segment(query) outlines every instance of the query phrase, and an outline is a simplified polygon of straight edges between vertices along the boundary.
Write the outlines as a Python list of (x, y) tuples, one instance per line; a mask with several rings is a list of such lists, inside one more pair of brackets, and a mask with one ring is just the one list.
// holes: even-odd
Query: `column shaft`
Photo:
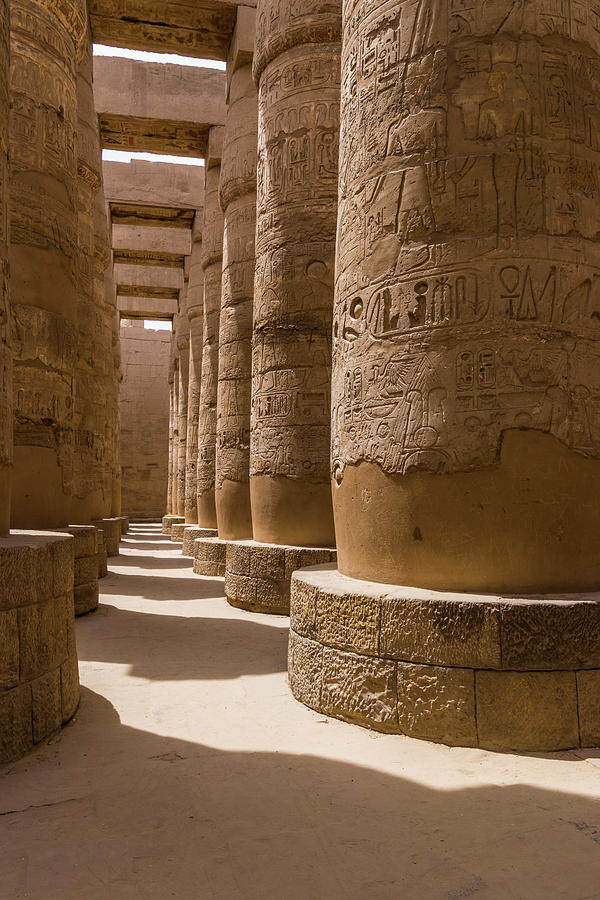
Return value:
[(9, 288), (9, 171), (8, 163), (9, 135), (9, 10), (7, 0), (0, 0), (0, 537), (8, 534), (10, 519), (11, 481), (13, 430), (12, 360), (11, 344), (11, 314)]
[(201, 382), (203, 330), (204, 276), (201, 262), (203, 241), (201, 223), (199, 222), (194, 225), (194, 230), (187, 298), (187, 311), (189, 335), (188, 409), (187, 414), (186, 465), (185, 496), (185, 524), (194, 524), (198, 522), (197, 492), (197, 476), (199, 425), (199, 413)]

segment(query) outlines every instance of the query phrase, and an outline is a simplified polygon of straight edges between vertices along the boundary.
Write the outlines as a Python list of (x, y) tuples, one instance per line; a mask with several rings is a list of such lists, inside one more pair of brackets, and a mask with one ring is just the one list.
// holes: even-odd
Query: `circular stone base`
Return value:
[(351, 579), (329, 566), (296, 573), (292, 582), (289, 669), (290, 686), (295, 697), (317, 711), (374, 729), (452, 745), (472, 746), (495, 750), (551, 751), (600, 745), (600, 593), (585, 595), (544, 595), (519, 598), (446, 593), (386, 585)]
[(184, 531), (187, 526), (185, 524), (185, 519), (180, 523), (173, 523), (170, 534), (171, 541), (181, 543), (183, 542)]
[(162, 518), (162, 533), (170, 535), (173, 524), (185, 524), (185, 517), (181, 516), (171, 515), (167, 515)]
[(65, 533), (71, 534), (74, 539), (74, 587), (75, 615), (77, 616), (89, 613), (98, 607), (99, 597), (98, 579), (99, 575), (97, 552), (98, 537), (100, 533), (95, 526), (70, 526), (61, 530)]
[(182, 541), (182, 556), (194, 557), (194, 543), (195, 539), (216, 537), (218, 533), (216, 529), (204, 528), (197, 525), (187, 525), (184, 529)]
[(2, 637), (2, 654), (0, 686), (0, 763), (16, 760), (39, 742), (49, 737), (75, 713), (79, 700), (79, 682), (74, 630), (73, 583), (73, 538), (67, 534), (16, 531), (0, 540), (0, 633)]
[(108, 557), (118, 556), (121, 536), (121, 521), (117, 518), (106, 518), (94, 521), (91, 523), (104, 533), (106, 551)]
[(290, 610), (290, 582), (292, 574), (295, 570), (308, 566), (329, 563), (336, 560), (336, 551), (329, 548), (312, 548), (261, 543), (251, 540), (227, 542), (225, 580), (225, 592), (227, 601), (233, 606), (251, 611), (284, 615), (288, 615)]
[(129, 530), (129, 517), (123, 516), (114, 517), (120, 522), (121, 528), (121, 535), (126, 535)]
[(194, 561), (193, 570), (195, 574), (212, 577), (224, 577), (226, 566), (226, 555), (227, 541), (221, 539), (217, 537), (210, 537), (194, 540)]

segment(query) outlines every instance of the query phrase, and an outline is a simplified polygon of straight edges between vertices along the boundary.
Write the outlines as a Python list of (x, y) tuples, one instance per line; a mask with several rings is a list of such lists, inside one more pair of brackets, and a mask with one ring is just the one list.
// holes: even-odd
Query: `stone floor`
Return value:
[(292, 700), (286, 681), (286, 619), (234, 610), (223, 599), (223, 581), (198, 577), (159, 526), (133, 525), (102, 586), (101, 609), (77, 622), (82, 691), (80, 711), (63, 732), (23, 760), (0, 771), (0, 897), (4, 900), (205, 900), (339, 900), (500, 898), (594, 900), (600, 896), (600, 751), (520, 756), (438, 746), (401, 737), (376, 734), (316, 714)]

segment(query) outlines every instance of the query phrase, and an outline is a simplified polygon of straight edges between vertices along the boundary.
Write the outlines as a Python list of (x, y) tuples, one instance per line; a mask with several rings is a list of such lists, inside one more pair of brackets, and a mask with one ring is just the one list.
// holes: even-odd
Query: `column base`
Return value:
[(212, 577), (224, 577), (226, 566), (226, 550), (228, 542), (217, 537), (209, 537), (195, 540), (193, 549), (194, 559), (193, 570), (195, 574)]
[(313, 548), (261, 543), (251, 540), (227, 541), (225, 581), (225, 596), (230, 605), (251, 611), (282, 615), (288, 615), (290, 610), (290, 583), (292, 574), (295, 570), (308, 566), (329, 563), (336, 560), (336, 550), (328, 548)]
[(402, 734), (439, 743), (504, 751), (553, 751), (600, 745), (600, 593), (571, 595), (536, 595), (523, 598), (437, 592), (361, 581), (343, 576), (332, 565), (295, 573), (292, 584), (289, 666), (290, 686), (295, 697), (315, 710), (374, 730)]
[(182, 540), (182, 556), (194, 557), (194, 543), (195, 539), (216, 537), (218, 533), (216, 529), (205, 528), (195, 525), (188, 525), (184, 528)]
[(74, 542), (74, 603), (76, 616), (84, 615), (97, 609), (99, 601), (99, 590), (98, 583), (99, 573), (97, 551), (97, 544), (99, 532), (94, 525), (88, 526), (71, 526), (60, 530), (73, 536)]
[(119, 521), (121, 525), (121, 536), (128, 534), (130, 522), (129, 521), (129, 517), (123, 516), (118, 516), (114, 518)]
[(180, 524), (185, 523), (185, 517), (181, 516), (171, 515), (167, 515), (162, 518), (162, 533), (170, 535), (173, 524)]
[(97, 554), (96, 554), (98, 569), (98, 578), (100, 579), (107, 576), (108, 572), (108, 557), (106, 549), (106, 545), (104, 532), (97, 528)]
[(2, 636), (2, 676), (0, 680), (0, 763), (12, 762), (22, 756), (36, 744), (48, 738), (73, 716), (79, 702), (79, 675), (74, 630), (73, 583), (73, 539), (70, 535), (51, 532), (14, 531), (9, 537), (0, 538), (0, 632)]
[(181, 543), (183, 542), (184, 531), (186, 527), (185, 520), (184, 518), (181, 523), (174, 523), (171, 528), (170, 537), (171, 541)]
[(121, 536), (121, 523), (120, 518), (105, 518), (91, 522), (94, 526), (103, 531), (105, 539), (106, 551), (108, 557), (118, 556)]

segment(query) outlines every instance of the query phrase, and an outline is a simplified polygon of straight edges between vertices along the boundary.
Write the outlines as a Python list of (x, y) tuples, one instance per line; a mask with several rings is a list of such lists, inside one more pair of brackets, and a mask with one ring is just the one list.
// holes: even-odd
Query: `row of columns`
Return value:
[(73, 616), (98, 606), (98, 574), (105, 566), (104, 538), (114, 554), (122, 529), (118, 492), (118, 349), (115, 345), (116, 301), (110, 279), (110, 237), (102, 185), (100, 144), (92, 94), (92, 42), (84, 0), (0, 0), (0, 458), (0, 650), (3, 662), (0, 684), (0, 761), (17, 757), (69, 719), (77, 707), (79, 692)]
[[(600, 394), (595, 213), (579, 198), (578, 178), (597, 169), (599, 150), (586, 122), (596, 102), (594, 83), (599, 48), (580, 14), (554, 34), (538, 18), (490, 4), (459, 18), (449, 1), (408, 9), (398, 0), (335, 3), (307, 0), (300, 16), (294, 4), (259, 0), (252, 64), (235, 36), (228, 66), (228, 102), (219, 191), (224, 218), (215, 451), (215, 502), (218, 537), (195, 541), (195, 572), (217, 575), (217, 546), (225, 551), (225, 585), (228, 602), (248, 609), (287, 612), (291, 593), (290, 680), (295, 696), (314, 708), (380, 730), (502, 749), (558, 749), (600, 739), (600, 653), (590, 634), (598, 634), (600, 602), (572, 593), (598, 589), (600, 438), (595, 411)], [(340, 566), (292, 574), (293, 569), (334, 559), (334, 517)], [(568, 139), (570, 163), (557, 162)], [(568, 608), (547, 594), (567, 593)]]

